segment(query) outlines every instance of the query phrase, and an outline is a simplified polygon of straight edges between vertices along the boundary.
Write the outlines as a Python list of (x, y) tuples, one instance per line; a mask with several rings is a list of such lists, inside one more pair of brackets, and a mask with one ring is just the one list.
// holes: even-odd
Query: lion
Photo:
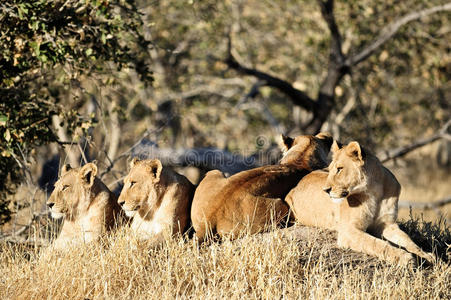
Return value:
[(264, 231), (272, 222), (277, 224), (288, 216), (289, 208), (284, 201), (286, 194), (298, 183), (300, 179), (312, 170), (327, 167), (327, 156), (333, 140), (329, 134), (322, 133), (315, 136), (299, 136), (294, 139), (282, 135), (282, 143), (283, 157), (278, 165), (269, 165), (240, 172), (227, 178), (218, 170), (209, 171), (200, 183), (195, 192), (191, 212), (191, 218), (195, 234), (199, 241), (205, 240), (207, 236), (220, 236), (229, 235), (233, 238), (243, 233), (247, 230), (252, 234)]
[(138, 240), (149, 240), (158, 245), (167, 238), (178, 233), (184, 233), (190, 223), (190, 211), (194, 190), (193, 184), (184, 176), (179, 174), (170, 168), (163, 166), (160, 160), (156, 159), (139, 160), (137, 157), (131, 161), (129, 174), (124, 178), (124, 186), (119, 197), (118, 202), (124, 211), (126, 215), (133, 218), (131, 225), (132, 231), (137, 234)]
[(68, 164), (63, 166), (60, 178), (58, 180), (52, 193), (47, 202), (47, 206), (49, 207), (52, 217), (56, 219), (64, 218), (60, 234), (52, 244), (53, 249), (63, 250), (67, 248), (71, 245), (94, 241), (104, 234), (109, 232), (118, 224), (121, 219), (121, 211), (120, 207), (117, 203), (117, 198), (96, 175), (97, 173), (97, 166), (93, 163), (89, 163), (79, 168), (72, 168)]
[[(333, 157), (328, 172), (320, 169), (305, 176), (293, 190), (288, 193), (286, 200), (294, 214), (296, 221), (301, 224), (335, 230), (338, 232), (338, 246), (369, 254), (390, 262), (402, 265), (414, 265), (416, 261), (412, 253), (432, 262), (436, 260), (434, 255), (423, 251), (397, 225), (398, 200), (401, 187), (394, 175), (373, 155), (361, 147), (358, 142), (354, 141), (340, 148), (336, 141), (332, 144)], [(404, 248), (394, 247), (392, 243)]]

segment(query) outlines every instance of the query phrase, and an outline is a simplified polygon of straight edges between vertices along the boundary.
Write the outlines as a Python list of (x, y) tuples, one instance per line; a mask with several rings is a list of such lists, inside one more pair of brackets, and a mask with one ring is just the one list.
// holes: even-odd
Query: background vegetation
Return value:
[[(29, 161), (36, 147), (51, 142), (62, 144), (68, 141), (60, 140), (56, 133), (58, 127), (63, 126), (70, 137), (77, 138), (76, 129), (81, 129), (82, 134), (88, 134), (87, 129), (91, 127), (94, 120), (94, 115), (79, 110), (84, 104), (87, 92), (81, 82), (86, 74), (91, 80), (103, 74), (109, 74), (120, 71), (123, 67), (132, 67), (144, 79), (152, 79), (145, 63), (147, 44), (141, 33), (143, 25), (134, 1), (18, 1), (5, 1), (1, 4), (0, 57), (1, 82), (0, 95), (2, 99), (0, 117), (0, 135), (2, 139), (0, 151), (0, 191), (2, 199), (15, 188), (10, 186), (25, 177), (32, 183), (34, 175), (29, 173)], [(7, 215), (3, 204), (0, 214), (4, 219)]]
[[(40, 212), (45, 209), (40, 191), (51, 192), (61, 162), (68, 162), (74, 166), (96, 159), (101, 170), (102, 179), (112, 188), (117, 188), (126, 171), (126, 158), (139, 152), (137, 148), (148, 140), (164, 149), (177, 150), (210, 147), (247, 156), (259, 153), (260, 163), (268, 163), (265, 155), (274, 148), (274, 138), (280, 133), (294, 135), (328, 130), (343, 143), (355, 138), (378, 154), (435, 134), (450, 118), (450, 4), (443, 1), (410, 1), (404, 2), (342, 1), (178, 1), (20, 1), (4, 1), (1, 5), (1, 37), (0, 170), (0, 222), (8, 221), (10, 211), (33, 205)], [(442, 141), (423, 153), (416, 151), (415, 159), (397, 160), (394, 168), (403, 185), (434, 181), (432, 175), (444, 182), (449, 178), (451, 155), (450, 142)], [(451, 191), (439, 186), (420, 192), (428, 196), (418, 200), (419, 190), (405, 194), (408, 199), (426, 202), (448, 196)], [(437, 172), (418, 172), (417, 164), (426, 160)], [(25, 181), (27, 191), (18, 194), (17, 186)], [(197, 164), (201, 171), (214, 167)]]
[[(159, 1), (11, 1), (1, 3), (1, 91), (0, 134), (1, 138), (0, 176), (3, 210), (9, 206), (7, 191), (13, 192), (18, 181), (25, 179), (29, 185), (51, 189), (55, 175), (42, 174), (42, 166), (52, 158), (78, 165), (95, 158), (103, 171), (103, 179), (114, 186), (124, 173), (126, 159), (132, 151), (131, 147), (144, 138), (170, 149), (205, 147), (215, 147), (248, 156), (258, 151), (270, 149), (277, 133), (296, 134), (330, 131), (341, 141), (356, 139), (376, 152), (410, 143), (418, 138), (433, 135), (450, 117), (450, 26), (450, 4), (443, 1), (340, 1), (183, 1), (179, 0)], [(450, 145), (442, 142), (438, 158), (441, 166), (450, 167)]]

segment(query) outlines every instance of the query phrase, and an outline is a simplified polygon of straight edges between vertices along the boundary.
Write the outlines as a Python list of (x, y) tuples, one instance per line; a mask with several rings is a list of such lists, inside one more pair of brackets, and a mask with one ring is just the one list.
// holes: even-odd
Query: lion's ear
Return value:
[(329, 151), (331, 147), (334, 140), (331, 134), (329, 133), (323, 132), (319, 132), (315, 137), (321, 140), (324, 144)]
[(332, 153), (334, 153), (334, 154), (338, 152), (340, 148), (340, 146), (337, 142), (337, 141), (334, 140), (332, 144), (331, 149)]
[(139, 158), (135, 157), (130, 161), (130, 168), (132, 168), (140, 161)]
[(293, 146), (294, 140), (294, 139), (288, 136), (286, 136), (283, 134), (281, 134), (280, 138), (279, 145), (283, 153), (285, 153)]
[(63, 165), (63, 166), (61, 170), (61, 174), (65, 174), (66, 173), (70, 170), (72, 169), (70, 165), (71, 164), (67, 164)]
[(148, 169), (154, 179), (155, 182), (159, 182), (163, 166), (162, 165), (161, 161), (157, 159), (155, 159), (150, 161), (149, 162), (149, 169)]
[(362, 150), (358, 142), (354, 141), (352, 142), (350, 142), (346, 147), (346, 152), (348, 156), (359, 161), (363, 161), (362, 154)]
[(88, 163), (81, 168), (80, 173), (81, 178), (83, 182), (89, 186), (92, 186), (94, 182), (95, 177), (97, 174), (97, 166), (93, 163)]

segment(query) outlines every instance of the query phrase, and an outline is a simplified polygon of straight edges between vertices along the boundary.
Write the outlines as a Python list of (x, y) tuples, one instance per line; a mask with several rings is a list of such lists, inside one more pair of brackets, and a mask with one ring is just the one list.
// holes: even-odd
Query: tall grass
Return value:
[[(51, 252), (44, 254), (36, 248), (4, 243), (0, 247), (0, 292), (2, 299), (168, 299), (180, 298), (211, 299), (223, 298), (238, 299), (246, 298), (273, 299), (443, 299), (451, 299), (451, 266), (446, 262), (449, 249), (441, 249), (443, 259), (433, 266), (411, 269), (393, 266), (369, 256), (348, 250), (339, 249), (335, 245), (335, 234), (327, 231), (310, 230), (301, 239), (292, 234), (296, 229), (275, 230), (269, 233), (256, 235), (247, 235), (235, 241), (225, 239), (221, 243), (213, 242), (207, 245), (199, 245), (193, 240), (180, 237), (169, 240), (159, 249), (150, 250), (142, 247), (127, 228), (122, 228), (102, 242), (79, 246), (64, 253)], [(448, 229), (438, 225), (425, 226), (417, 222), (403, 223), (415, 235), (429, 236), (431, 240), (422, 240), (430, 244), (433, 240), (451, 244), (451, 236)]]

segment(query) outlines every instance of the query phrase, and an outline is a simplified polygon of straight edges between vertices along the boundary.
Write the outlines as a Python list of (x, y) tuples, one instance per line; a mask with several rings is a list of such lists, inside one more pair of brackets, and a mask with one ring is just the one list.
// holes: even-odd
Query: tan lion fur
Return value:
[(48, 200), (47, 204), (50, 208), (51, 213), (53, 218), (60, 218), (64, 217), (62, 228), (59, 235), (52, 245), (56, 249), (63, 249), (68, 247), (69, 245), (97, 240), (101, 235), (109, 231), (116, 225), (120, 218), (121, 209), (117, 203), (117, 198), (105, 185), (100, 179), (96, 177), (97, 171), (97, 166), (93, 163), (88, 163), (82, 167), (73, 169), (68, 165), (63, 166), (61, 175), (59, 179), (55, 184), (55, 188)]
[(133, 217), (131, 228), (138, 236), (142, 240), (152, 240), (152, 242), (159, 243), (172, 234), (183, 233), (189, 224), (191, 203), (194, 192), (194, 187), (188, 179), (174, 171), (168, 167), (163, 167), (161, 161), (157, 159), (140, 160), (135, 157), (131, 162), (131, 166), (129, 174), (124, 178), (124, 186), (118, 200), (122, 208), (129, 217)]
[[(400, 230), (396, 222), (400, 189), (400, 185), (393, 174), (373, 155), (361, 148), (358, 142), (352, 142), (341, 148), (335, 141), (332, 147), (333, 159), (329, 167), (329, 173), (321, 170), (312, 172), (303, 178), (299, 183), (286, 197), (286, 201), (290, 206), (298, 223), (306, 225), (338, 230), (338, 245), (347, 248), (366, 253), (402, 265), (415, 264), (413, 253), (430, 261), (434, 261), (434, 256), (421, 250), (409, 237), (406, 233)], [(391, 245), (389, 242), (405, 248), (407, 251)], [(382, 240), (382, 237), (390, 242)]]
[(311, 170), (327, 166), (327, 156), (333, 139), (327, 134), (320, 134), (316, 136), (299, 136), (294, 139), (283, 136), (282, 148), (284, 155), (279, 165), (269, 165), (241, 172), (227, 178), (218, 169), (208, 172), (195, 191), (191, 213), (192, 222), (198, 239), (203, 241), (210, 233), (222, 236), (226, 234), (238, 235), (248, 229), (250, 233), (256, 233), (262, 231), (273, 221), (277, 223), (287, 216), (289, 209), (288, 205), (283, 200), (286, 195), (298, 182), (304, 176)]

